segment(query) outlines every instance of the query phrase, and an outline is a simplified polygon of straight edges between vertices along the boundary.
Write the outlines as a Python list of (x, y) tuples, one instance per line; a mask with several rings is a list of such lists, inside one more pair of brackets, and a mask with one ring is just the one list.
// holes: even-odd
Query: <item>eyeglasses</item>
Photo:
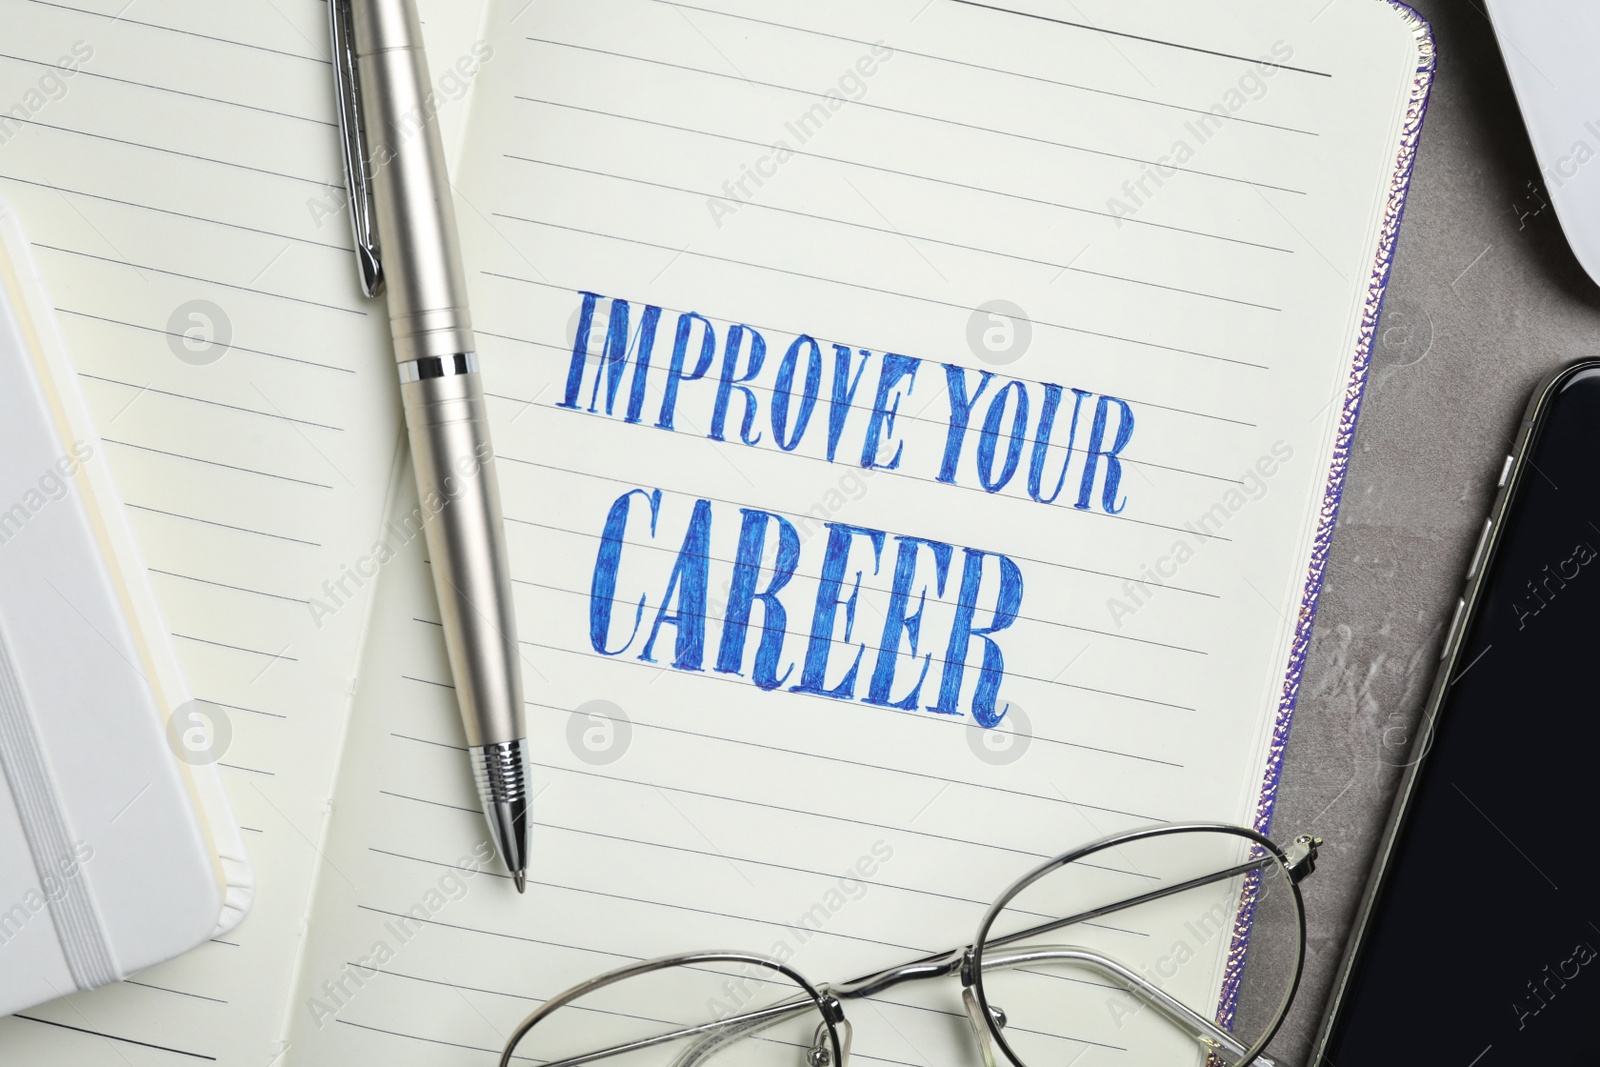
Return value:
[[(964, 1016), (985, 1067), (1063, 1067), (1094, 1051), (1122, 1051), (1138, 1064), (1273, 1064), (1262, 1052), (1277, 1031), (1296, 992), (1304, 959), (1305, 921), (1299, 882), (1313, 871), (1320, 839), (1301, 835), (1285, 851), (1256, 831), (1224, 824), (1161, 825), (1105, 839), (1046, 861), (1012, 884), (987, 910), (970, 944), (838, 984), (813, 984), (781, 959), (744, 952), (701, 952), (653, 959), (601, 974), (548, 1000), (517, 1027), (501, 1055), (501, 1067), (526, 1058), (545, 1067), (572, 1067), (605, 1061), (607, 1067), (695, 1067), (715, 1057), (718, 1067), (846, 1067), (854, 1045), (859, 1059), (901, 1063), (921, 1032), (936, 1041)], [(882, 995), (909, 982), (959, 977), (959, 1010), (948, 1001)], [(869, 1003), (885, 1025), (855, 1034), (844, 1003)]]

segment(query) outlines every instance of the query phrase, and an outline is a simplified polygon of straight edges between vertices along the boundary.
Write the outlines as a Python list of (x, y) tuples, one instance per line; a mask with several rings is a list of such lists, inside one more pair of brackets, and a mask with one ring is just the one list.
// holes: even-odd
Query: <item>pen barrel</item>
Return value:
[(471, 372), (401, 381), (402, 394), (426, 537), (442, 624), (468, 744), (473, 748), (519, 741), (525, 737), (521, 661), (492, 445), (479, 374)]
[(403, 364), (421, 358), (450, 356), (475, 350), (451, 189), (438, 126), (439, 97), (432, 90), (416, 9), (411, 0), (356, 0), (351, 4), (353, 49), (361, 87), (360, 98), (376, 228), (397, 362)]

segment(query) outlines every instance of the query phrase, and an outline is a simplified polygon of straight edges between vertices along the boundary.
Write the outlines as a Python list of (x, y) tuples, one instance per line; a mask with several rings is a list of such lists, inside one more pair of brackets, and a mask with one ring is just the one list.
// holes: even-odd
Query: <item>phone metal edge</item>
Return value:
[(1476, 570), (1465, 583), (1459, 608), (1452, 615), (1453, 627), (1446, 633), (1441, 658), (1411, 749), (1413, 755), (1403, 773), (1358, 904), (1351, 929), (1312, 1043), (1308, 1067), (1324, 1067), (1327, 1045), (1365, 941), (1368, 923), (1410, 806), (1413, 790), (1432, 744), (1438, 716), (1481, 597), (1484, 579), (1492, 568), (1504, 530), (1504, 515), (1525, 477), (1534, 438), (1555, 399), (1569, 379), (1587, 370), (1600, 370), (1600, 357), (1590, 357), (1569, 364), (1546, 376), (1532, 393), (1509, 455), (1511, 465), (1487, 513), (1492, 524), (1486, 544), (1472, 547), (1479, 559)]

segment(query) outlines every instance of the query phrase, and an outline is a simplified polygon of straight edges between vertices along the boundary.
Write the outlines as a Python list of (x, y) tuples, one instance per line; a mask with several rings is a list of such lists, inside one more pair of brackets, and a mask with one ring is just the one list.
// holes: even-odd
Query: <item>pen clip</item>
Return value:
[(373, 214), (366, 135), (360, 109), (360, 90), (354, 50), (351, 0), (330, 0), (329, 4), (336, 99), (354, 243), (362, 289), (367, 297), (375, 297), (383, 286), (383, 275)]

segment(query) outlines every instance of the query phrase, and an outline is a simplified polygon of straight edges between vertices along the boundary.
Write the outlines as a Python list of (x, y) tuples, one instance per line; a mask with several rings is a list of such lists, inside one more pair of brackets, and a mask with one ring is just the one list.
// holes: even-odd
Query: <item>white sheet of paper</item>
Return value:
[[(1375, 2), (1079, 3), (1074, 26), (962, 2), (550, 0), (495, 3), (457, 190), (513, 550), (538, 795), (532, 884), (519, 899), (492, 861), (471, 874), (482, 835), (423, 563), (414, 542), (382, 585), (289, 1032), (298, 1062), (481, 1063), (540, 999), (624, 961), (683, 949), (740, 948), (785, 956), (816, 981), (836, 980), (968, 941), (988, 900), (1039, 859), (1115, 831), (1166, 819), (1255, 823), (1418, 58), (1417, 37), (1391, 6)], [(897, 991), (857, 1013), (856, 1058), (915, 1063), (970, 1063), (953, 988)], [(1004, 555), (1022, 579), (1016, 618), (993, 636), (1003, 656), (996, 731), (975, 726), (985, 647), (977, 638), (951, 658), (948, 641), (964, 567), (976, 566), (974, 627), (994, 622)], [(787, 629), (758, 601), (741, 646), (725, 634), (744, 509), (768, 516), (757, 586), (772, 582), (783, 523), (795, 530), (795, 572), (779, 592)], [(926, 604), (919, 637), (884, 622), (905, 537), (951, 546), (947, 584), (937, 589), (935, 547), (917, 547), (906, 590)], [(1099, 397), (1125, 401), (1134, 423), (1109, 494), (1105, 458), (1085, 477)], [(602, 531), (622, 499), (629, 502), (610, 620), (594, 583)], [(940, 482), (952, 411), (947, 364), (980, 396), (949, 482)], [(705, 377), (680, 382), (667, 431), (664, 388), (680, 326), (691, 371), (706, 327), (717, 342)], [(630, 302), (613, 407), (595, 388), (617, 299)], [(839, 609), (815, 624), (826, 547), (847, 526), (884, 535), (844, 532)], [(1047, 382), (1066, 399), (1037, 483), (1050, 504), (1028, 492)], [(887, 353), (921, 362), (885, 392), (878, 449), (865, 448)], [(1059, 1021), (1067, 1059), (1107, 1036), (1099, 1014)], [(586, 293), (598, 294), (578, 391), (564, 407)], [(854, 407), (833, 403), (837, 344), (863, 372)], [(635, 421), (630, 420), (647, 306), (661, 309)], [(801, 336), (819, 343), (820, 397), (800, 435), (809, 352)], [(779, 689), (757, 685), (757, 644), (771, 625)], [(892, 703), (908, 695), (927, 661), (921, 696), (903, 710), (872, 703), (881, 671)], [(719, 441), (717, 387), (731, 335), (737, 338)], [(1187, 981), (1216, 984), (1223, 948), (1214, 944)], [(774, 388), (792, 349), (787, 417), (772, 418)], [(1015, 470), (1006, 476), (1019, 395), (1029, 397)], [(1073, 453), (1064, 448), (1076, 388), (1085, 394)], [(703, 549), (687, 536), (700, 500), (710, 519)], [(766, 343), (765, 364), (745, 383), (754, 329)], [(706, 618), (689, 594), (704, 559)], [(1108, 401), (1103, 448), (1126, 417)], [(1008, 6), (1039, 16), (1059, 9), (1022, 0)], [(991, 418), (993, 456), (977, 454)]]
[[(399, 430), (383, 310), (356, 292), (327, 64), (325, 3), (43, 3), (3, 0), (6, 42), (0, 51), (0, 186), (26, 222), (195, 693), (221, 708), (231, 738), (218, 755), (261, 882), (253, 913), (236, 932), (180, 960), (93, 995), (74, 996), (0, 1024), (0, 1058), (9, 1064), (139, 1065), (207, 1060), (263, 1067), (275, 1059), (367, 613), (368, 582), (349, 569), (369, 550), (380, 523)], [(313, 598), (338, 610), (313, 613)]]

